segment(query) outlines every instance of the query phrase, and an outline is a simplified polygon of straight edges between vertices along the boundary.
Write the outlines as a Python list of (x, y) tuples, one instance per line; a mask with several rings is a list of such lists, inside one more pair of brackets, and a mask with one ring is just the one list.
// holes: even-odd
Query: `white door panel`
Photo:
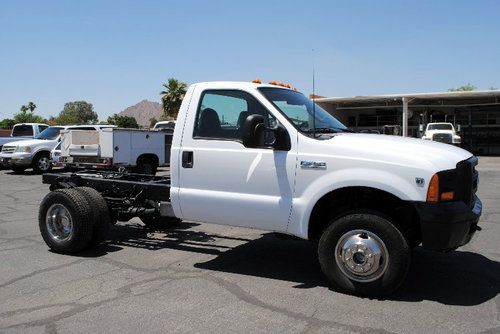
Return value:
[(238, 142), (203, 140), (195, 147), (183, 147), (182, 151), (193, 151), (193, 168), (182, 168), (182, 178), (180, 190), (180, 200), (183, 214), (185, 219), (223, 224), (253, 227), (269, 230), (284, 231), (287, 225), (292, 199), (293, 173), (287, 174), (287, 160), (293, 172), (296, 158), (288, 152), (265, 149), (248, 149)]

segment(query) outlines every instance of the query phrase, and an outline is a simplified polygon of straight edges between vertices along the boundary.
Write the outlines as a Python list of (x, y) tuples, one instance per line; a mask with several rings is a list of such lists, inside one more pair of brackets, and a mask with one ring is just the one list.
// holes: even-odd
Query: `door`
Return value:
[(207, 90), (202, 93), (197, 107), (193, 133), (185, 131), (181, 151), (179, 190), (180, 206), (184, 219), (214, 223), (257, 228), (285, 232), (291, 208), (296, 161), (296, 145), (289, 151), (276, 151), (271, 148), (245, 148), (241, 142), (241, 128), (246, 117), (251, 114), (263, 114), (267, 127), (276, 126), (276, 118), (248, 92), (237, 90)]

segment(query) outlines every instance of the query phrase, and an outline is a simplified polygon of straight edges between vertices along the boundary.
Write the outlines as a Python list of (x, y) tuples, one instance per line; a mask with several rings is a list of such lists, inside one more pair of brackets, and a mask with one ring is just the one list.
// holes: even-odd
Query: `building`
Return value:
[(383, 133), (384, 126), (401, 125), (402, 135), (420, 138), (427, 123), (436, 122), (449, 122), (454, 124), (462, 138), (462, 147), (476, 154), (489, 155), (500, 155), (500, 90), (490, 90), (488, 91), (449, 92), (409, 94), (398, 94), (371, 96), (341, 97), (323, 97), (315, 96), (315, 101), (322, 107), (352, 129), (358, 131), (369, 130)]

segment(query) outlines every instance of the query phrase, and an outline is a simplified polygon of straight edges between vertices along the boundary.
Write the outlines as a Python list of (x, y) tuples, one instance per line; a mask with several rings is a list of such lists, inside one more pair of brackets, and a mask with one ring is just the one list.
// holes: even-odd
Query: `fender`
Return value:
[(426, 187), (419, 188), (415, 186), (414, 181), (402, 177), (397, 173), (390, 173), (381, 169), (359, 168), (351, 168), (334, 171), (318, 178), (307, 187), (302, 194), (296, 194), (294, 200), (289, 222), (287, 232), (298, 237), (308, 239), (308, 229), (309, 221), (313, 208), (320, 199), (331, 192), (342, 188), (353, 187), (365, 187), (377, 189), (391, 194), (405, 201), (420, 201), (425, 200), (426, 192)]

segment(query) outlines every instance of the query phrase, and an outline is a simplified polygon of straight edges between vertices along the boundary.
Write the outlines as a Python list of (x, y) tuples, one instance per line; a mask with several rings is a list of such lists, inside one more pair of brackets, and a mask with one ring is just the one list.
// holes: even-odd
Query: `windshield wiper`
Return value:
[[(319, 127), (315, 128), (315, 130), (316, 133), (330, 133), (349, 132), (353, 132), (353, 131), (346, 128), (334, 127)], [(313, 133), (315, 131), (312, 129), (305, 132), (309, 133)]]

